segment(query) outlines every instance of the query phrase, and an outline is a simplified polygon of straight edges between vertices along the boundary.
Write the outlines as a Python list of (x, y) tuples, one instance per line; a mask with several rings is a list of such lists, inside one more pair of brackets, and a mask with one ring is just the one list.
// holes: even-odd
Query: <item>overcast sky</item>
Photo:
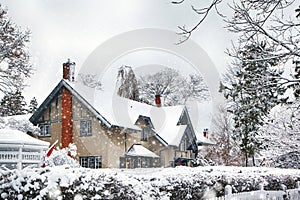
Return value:
[[(99, 0), (89, 0), (85, 1), (73, 0), (48, 0), (1, 0), (2, 5), (7, 7), (9, 15), (15, 23), (19, 25), (24, 29), (28, 28), (31, 32), (31, 40), (29, 48), (31, 56), (31, 61), (35, 70), (33, 77), (29, 81), (29, 86), (25, 92), (27, 101), (34, 96), (36, 96), (40, 104), (55, 85), (61, 80), (62, 68), (62, 63), (69, 58), (76, 63), (77, 72), (84, 61), (93, 50), (107, 40), (124, 32), (144, 28), (157, 28), (170, 30), (178, 32), (177, 26), (186, 24), (188, 26), (194, 25), (197, 21), (197, 15), (193, 13), (190, 7), (192, 1), (187, 1), (182, 5), (172, 5), (169, 0), (111, 0), (107, 1)], [(211, 15), (203, 25), (192, 35), (192, 39), (200, 45), (209, 56), (219, 71), (222, 71), (226, 66), (228, 61), (224, 52), (225, 48), (230, 46), (230, 35), (222, 28), (224, 25), (221, 19), (217, 16)]]

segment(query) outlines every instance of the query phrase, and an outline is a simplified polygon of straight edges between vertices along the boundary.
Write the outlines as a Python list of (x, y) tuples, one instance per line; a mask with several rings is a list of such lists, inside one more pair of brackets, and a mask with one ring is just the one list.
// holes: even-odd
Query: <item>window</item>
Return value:
[(80, 158), (80, 165), (83, 167), (87, 168), (91, 168), (95, 169), (103, 167), (102, 166), (102, 157), (100, 156), (83, 156), (81, 157)]
[(178, 150), (182, 151), (186, 151), (188, 147), (188, 140), (185, 136), (182, 140), (180, 145), (180, 149)]
[(40, 136), (51, 136), (50, 131), (50, 125), (48, 124), (42, 124), (44, 125), (40, 125), (40, 131), (41, 129), (40, 133)]
[(90, 120), (83, 120), (81, 121), (80, 122), (80, 136), (88, 136), (92, 135), (92, 121)]
[(141, 137), (141, 141), (147, 141), (148, 137), (148, 133), (149, 131), (145, 126), (143, 129), (142, 127)]

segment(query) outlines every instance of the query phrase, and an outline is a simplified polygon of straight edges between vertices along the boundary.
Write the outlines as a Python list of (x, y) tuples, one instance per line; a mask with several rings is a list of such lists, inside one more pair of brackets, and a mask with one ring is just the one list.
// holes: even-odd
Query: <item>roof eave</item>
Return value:
[(108, 127), (110, 128), (112, 125), (92, 106), (76, 91), (63, 79), (62, 79), (47, 97), (44, 101), (39, 107), (36, 111), (29, 119), (29, 121), (33, 123), (35, 126), (37, 123), (37, 121), (41, 114), (46, 108), (47, 106), (45, 105), (48, 105), (58, 93), (61, 89), (63, 87), (64, 87), (70, 91), (72, 95), (76, 97), (82, 103), (87, 107), (87, 109), (91, 111), (95, 116), (98, 119), (102, 122)]
[(50, 103), (52, 100), (57, 94), (60, 90), (63, 84), (63, 80), (61, 80), (57, 85), (47, 97), (43, 102), (33, 114), (29, 119), (29, 121), (35, 125), (37, 124), (37, 121), (40, 116), (41, 113), (46, 109), (46, 105)]

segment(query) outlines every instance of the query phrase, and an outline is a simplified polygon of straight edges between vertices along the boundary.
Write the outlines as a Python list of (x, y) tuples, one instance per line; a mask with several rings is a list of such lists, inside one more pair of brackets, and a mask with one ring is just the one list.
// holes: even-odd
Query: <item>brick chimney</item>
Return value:
[(208, 138), (208, 129), (204, 129), (203, 134), (204, 137), (207, 138)]
[(161, 98), (159, 97), (162, 97), (158, 94), (156, 95), (155, 96), (155, 103), (157, 107), (161, 107)]
[[(61, 142), (62, 148), (68, 147), (70, 143), (73, 143), (73, 134), (72, 109), (72, 95), (70, 91), (67, 88), (63, 87), (62, 90), (62, 125)], [(69, 59), (67, 63), (63, 63), (63, 77), (64, 79), (68, 79), (70, 81), (74, 81), (74, 74), (71, 72), (75, 66), (75, 62), (71, 63)]]
[(75, 62), (71, 62), (69, 58), (68, 61), (65, 63), (63, 63), (63, 79), (70, 80), (68, 81), (74, 82), (75, 67)]

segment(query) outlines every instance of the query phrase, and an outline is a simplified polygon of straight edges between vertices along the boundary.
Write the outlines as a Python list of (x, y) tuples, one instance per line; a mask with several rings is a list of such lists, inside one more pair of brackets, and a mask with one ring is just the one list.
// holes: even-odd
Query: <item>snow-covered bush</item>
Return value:
[[(300, 113), (299, 109), (300, 103), (296, 102), (297, 103), (279, 105), (275, 107), (266, 119), (265, 124), (261, 127), (259, 131), (261, 140), (263, 144), (264, 148), (258, 156), (262, 160), (264, 160), (263, 164), (267, 166), (285, 167), (297, 168), (291, 165), (292, 163), (288, 163), (289, 161), (283, 164), (284, 157), (289, 156), (291, 152), (299, 151), (300, 147)], [(293, 163), (298, 165), (298, 169), (300, 160), (296, 161), (297, 157), (295, 157)]]
[(27, 133), (29, 132), (35, 135), (37, 135), (38, 134), (40, 130), (39, 127), (33, 125), (29, 120), (30, 115), (16, 115), (18, 116), (0, 117), (0, 128), (3, 129), (12, 129), (21, 131)]
[(73, 159), (77, 154), (77, 148), (75, 144), (69, 144), (69, 146), (65, 148), (61, 149), (53, 150), (52, 154), (48, 157), (45, 158), (45, 165), (51, 167), (57, 166), (66, 165), (70, 167), (78, 167), (80, 166), (78, 162), (74, 159)]
[(202, 166), (212, 166), (216, 165), (213, 161), (206, 158), (204, 158), (204, 156), (200, 154), (198, 154), (196, 158), (191, 161), (193, 167)]
[(263, 183), (265, 190), (281, 190), (283, 184), (289, 189), (296, 187), (296, 182), (300, 180), (300, 175), (299, 170), (283, 169), (257, 168), (227, 167), (199, 167), (193, 168), (187, 167), (144, 169), (97, 169), (73, 168), (59, 166), (50, 168), (31, 169), (27, 168), (20, 171), (16, 170), (0, 172), (0, 199), (72, 199), (76, 196), (82, 199), (122, 199), (126, 200), (143, 199), (171, 200), (180, 199), (208, 199), (217, 196), (224, 195), (224, 187), (228, 184), (232, 186), (234, 193), (248, 191), (259, 190), (259, 185)]
[(295, 152), (290, 152), (286, 154), (281, 155), (274, 159), (273, 164), (275, 167), (282, 168), (289, 168), (300, 169), (300, 151), (293, 151)]

